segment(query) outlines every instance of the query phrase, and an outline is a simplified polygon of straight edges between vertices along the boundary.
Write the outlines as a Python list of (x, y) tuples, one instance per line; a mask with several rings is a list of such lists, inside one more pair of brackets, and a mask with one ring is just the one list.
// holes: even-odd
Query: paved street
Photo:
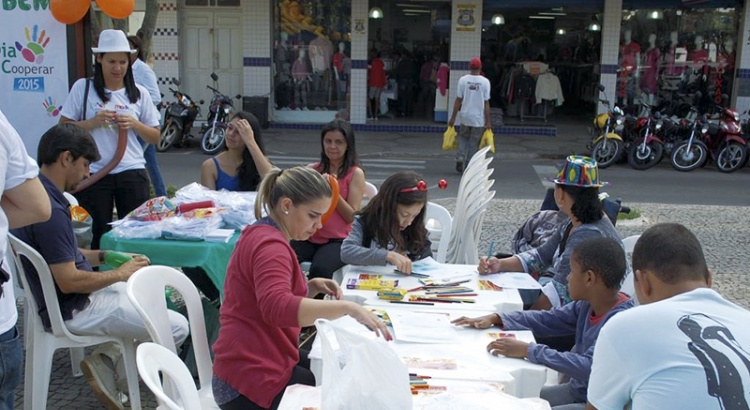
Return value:
[[(626, 204), (638, 208), (644, 216), (636, 221), (622, 221), (616, 226), (623, 237), (639, 233), (654, 223), (672, 221), (683, 223), (695, 232), (703, 245), (709, 265), (716, 275), (714, 285), (724, 296), (750, 308), (750, 279), (746, 272), (750, 259), (747, 255), (750, 234), (749, 193), (750, 167), (733, 174), (721, 174), (710, 167), (686, 174), (678, 173), (665, 163), (654, 169), (643, 172), (632, 170), (626, 165), (618, 165), (602, 171), (602, 179), (612, 182), (605, 190), (613, 196), (622, 196)], [(587, 137), (568, 134), (554, 138), (536, 137), (496, 137), (498, 151), (493, 162), (496, 196), (486, 214), (479, 249), (486, 249), (490, 240), (497, 241), (497, 251), (508, 251), (510, 239), (523, 221), (539, 208), (545, 189), (545, 178), (553, 174), (562, 156), (567, 153), (583, 153)], [(422, 174), (432, 187), (442, 177), (449, 181), (449, 190), (430, 189), (430, 195), (438, 202), (453, 210), (459, 177), (452, 168), (455, 164), (450, 153), (439, 150), (441, 136), (396, 134), (357, 133), (357, 142), (369, 180), (378, 184), (394, 171), (401, 169), (412, 169)], [(60, 350), (55, 357), (48, 404), (49, 409), (95, 409), (100, 408), (84, 378), (71, 378), (67, 351)], [(264, 129), (267, 151), (275, 164), (284, 167), (313, 162), (319, 150), (319, 133), (307, 131)], [(175, 149), (159, 155), (159, 161), (167, 182), (180, 186), (199, 180), (200, 163), (208, 157), (194, 149)], [(145, 408), (154, 408), (155, 402), (145, 386), (140, 385)], [(17, 390), (16, 408), (22, 408), (22, 387)]]

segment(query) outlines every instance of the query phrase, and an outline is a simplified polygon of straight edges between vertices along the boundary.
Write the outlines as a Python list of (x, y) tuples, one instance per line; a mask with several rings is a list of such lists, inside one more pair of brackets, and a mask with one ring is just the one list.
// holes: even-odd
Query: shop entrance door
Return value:
[[(205, 104), (201, 107), (204, 120), (208, 114), (208, 104), (213, 94), (205, 85), (211, 85), (227, 95), (232, 96), (242, 92), (243, 88), (242, 79), (242, 57), (241, 14), (235, 11), (196, 9), (186, 9), (182, 22), (181, 51), (182, 90), (188, 94), (196, 101), (203, 99)], [(214, 84), (210, 77), (211, 72), (216, 72), (219, 78), (218, 83)], [(235, 106), (239, 108), (239, 102), (235, 100)]]

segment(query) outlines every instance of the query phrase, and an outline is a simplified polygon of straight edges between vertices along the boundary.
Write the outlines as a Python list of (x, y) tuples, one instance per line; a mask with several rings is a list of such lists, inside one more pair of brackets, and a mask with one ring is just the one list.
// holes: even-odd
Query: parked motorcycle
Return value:
[[(186, 143), (188, 137), (191, 137), (190, 133), (194, 121), (200, 113), (200, 107), (186, 94), (174, 89), (168, 88), (176, 100), (166, 106), (160, 140), (156, 147), (158, 152), (164, 152), (174, 145), (177, 146)], [(179, 87), (180, 81), (175, 79), (171, 82)], [(204, 102), (200, 101), (201, 105)]]
[[(690, 127), (690, 132), (686, 140), (676, 145), (672, 151), (670, 158), (670, 162), (673, 168), (682, 172), (688, 172), (696, 169), (704, 165), (708, 157), (708, 148), (703, 140), (703, 136), (708, 132), (709, 128), (708, 121), (704, 115), (699, 118), (695, 118)], [(691, 108), (691, 112), (697, 112), (696, 108)]]
[(716, 140), (718, 146), (715, 159), (716, 163), (716, 168), (721, 172), (727, 173), (736, 171), (744, 166), (748, 159), (747, 144), (742, 134), (742, 128), (740, 125), (740, 115), (737, 111), (730, 108), (718, 107), (722, 109), (719, 118), (719, 130), (717, 135), (713, 136)]
[[(597, 131), (592, 142), (591, 155), (596, 161), (600, 168), (606, 168), (616, 163), (621, 156), (624, 150), (624, 145), (622, 137), (616, 131), (619, 129), (621, 133), (624, 117), (624, 113), (616, 104), (613, 108), (610, 101), (605, 99), (598, 100), (607, 107), (607, 112), (598, 115), (594, 121), (594, 126)], [(604, 90), (604, 86), (598, 86), (601, 94)]]
[(663, 124), (660, 113), (651, 106), (645, 103), (641, 103), (645, 109), (646, 115), (637, 120), (636, 126), (639, 131), (639, 137), (628, 147), (628, 162), (634, 169), (641, 170), (646, 170), (658, 164), (662, 159), (664, 147), (663, 142), (657, 135)]
[[(232, 99), (215, 88), (207, 85), (207, 88), (213, 92), (213, 96), (210, 102), (209, 113), (207, 120), (201, 128), (202, 139), (201, 140), (201, 149), (204, 154), (210, 155), (214, 155), (223, 150), (225, 145), (225, 137), (227, 124), (231, 116), (233, 109), (233, 104)], [(211, 77), (215, 84), (218, 80), (218, 75), (212, 72)], [(241, 95), (238, 94), (235, 98), (240, 99)]]

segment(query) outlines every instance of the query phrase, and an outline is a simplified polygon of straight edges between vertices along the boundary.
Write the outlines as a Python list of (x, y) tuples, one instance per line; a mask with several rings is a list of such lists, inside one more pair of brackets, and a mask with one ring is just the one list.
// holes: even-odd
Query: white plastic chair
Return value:
[[(189, 370), (177, 355), (164, 346), (154, 343), (147, 342), (139, 345), (137, 349), (136, 361), (139, 373), (144, 382), (154, 394), (160, 404), (159, 409), (182, 410), (202, 410), (201, 401)], [(182, 404), (179, 405), (165, 392), (161, 376), (171, 381), (172, 390), (176, 390)]]
[[(452, 226), (452, 218), (449, 211), (444, 207), (432, 202), (428, 202), (426, 207), (425, 220), (427, 229), (430, 234), (430, 238), (433, 242), (433, 246), (437, 245), (437, 251), (435, 259), (441, 263), (445, 263), (449, 240), (451, 236)], [(434, 224), (435, 220), (440, 226), (440, 230), (435, 229)]]
[(127, 295), (144, 321), (148, 331), (153, 341), (165, 347), (176, 354), (176, 348), (168, 315), (168, 310), (165, 296), (165, 290), (168, 285), (179, 292), (186, 304), (193, 348), (198, 372), (199, 382), (198, 392), (202, 408), (207, 409), (218, 409), (213, 397), (212, 386), (212, 362), (208, 342), (201, 299), (197, 289), (191, 280), (181, 272), (171, 267), (155, 265), (141, 268), (130, 277), (127, 283)]
[(640, 236), (641, 235), (634, 235), (627, 237), (622, 240), (628, 264), (628, 272), (622, 283), (621, 291), (631, 296), (635, 303), (639, 304), (635, 291), (634, 278), (634, 273), (632, 269), (632, 254), (635, 245)]
[[(53, 278), (48, 265), (37, 251), (11, 234), (8, 234), (9, 242), (13, 250), (13, 255), (25, 292), (28, 312), (26, 316), (25, 341), (26, 354), (24, 388), (24, 408), (34, 410), (42, 410), (46, 408), (53, 356), (56, 350), (62, 348), (81, 348), (109, 342), (116, 342), (121, 346), (126, 370), (131, 408), (140, 410), (141, 406), (135, 357), (135, 347), (134, 340), (108, 336), (77, 335), (69, 332), (62, 318)], [(38, 314), (39, 309), (31, 291), (25, 274), (23, 270), (22, 257), (28, 259), (37, 271), (52, 327), (51, 332), (45, 330)], [(73, 362), (74, 369), (79, 368), (80, 360)]]
[(68, 192), (63, 192), (64, 197), (67, 199), (71, 206), (75, 205), (79, 205), (79, 203), (76, 197)]
[(365, 181), (365, 195), (368, 199), (372, 199), (375, 195), (377, 195), (378, 191), (377, 187), (373, 184), (367, 181)]

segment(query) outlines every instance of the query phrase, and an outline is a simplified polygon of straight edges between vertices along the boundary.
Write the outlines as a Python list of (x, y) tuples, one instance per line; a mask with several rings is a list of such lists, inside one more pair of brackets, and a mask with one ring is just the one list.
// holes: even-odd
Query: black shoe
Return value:
[(460, 174), (462, 174), (464, 170), (464, 167), (463, 162), (459, 161), (456, 162), (456, 168), (455, 166), (456, 171)]

